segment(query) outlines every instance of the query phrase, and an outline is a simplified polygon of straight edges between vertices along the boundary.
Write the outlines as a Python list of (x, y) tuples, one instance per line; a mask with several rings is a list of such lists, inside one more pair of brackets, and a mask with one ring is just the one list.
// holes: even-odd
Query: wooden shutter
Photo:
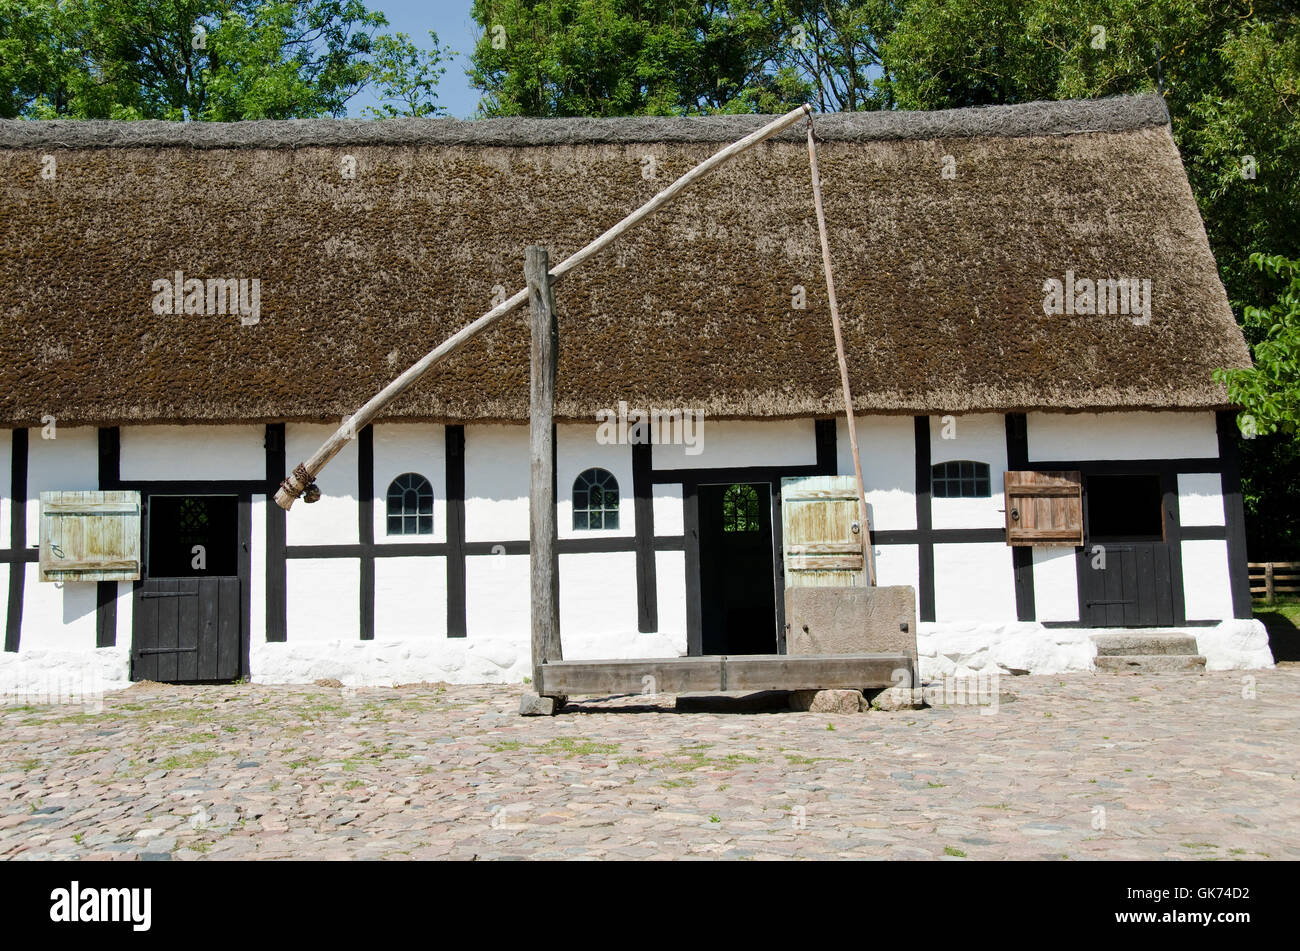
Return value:
[(857, 480), (852, 476), (818, 476), (782, 479), (782, 521), (785, 586), (860, 586), (865, 585), (863, 533), (853, 530), (859, 519)]
[(140, 579), (141, 500), (138, 491), (57, 491), (40, 493), (39, 546), (40, 580), (56, 582), (124, 581)]
[(1083, 529), (1081, 487), (1081, 473), (1077, 471), (1011, 471), (1004, 474), (1007, 544), (1012, 545), (1064, 545), (1077, 546), (1083, 544)]

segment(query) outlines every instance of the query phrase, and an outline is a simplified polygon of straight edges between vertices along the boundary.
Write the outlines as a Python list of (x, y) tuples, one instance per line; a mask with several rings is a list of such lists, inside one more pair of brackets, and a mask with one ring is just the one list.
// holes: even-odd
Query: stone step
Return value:
[(1131, 654), (1129, 655), (1102, 655), (1095, 658), (1096, 669), (1100, 671), (1121, 672), (1161, 672), (1203, 670), (1207, 659), (1200, 655), (1172, 654), (1151, 654), (1145, 655)]
[(1195, 655), (1197, 651), (1197, 643), (1194, 636), (1180, 633), (1161, 633), (1138, 631), (1131, 631), (1122, 633), (1093, 635), (1092, 639), (1097, 646), (1098, 654), (1102, 656), (1141, 655)]

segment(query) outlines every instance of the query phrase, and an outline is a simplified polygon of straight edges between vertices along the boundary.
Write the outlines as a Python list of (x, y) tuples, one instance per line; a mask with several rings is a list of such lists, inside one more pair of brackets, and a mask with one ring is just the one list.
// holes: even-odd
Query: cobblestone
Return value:
[(631, 697), (572, 703), (556, 717), (517, 717), (523, 687), (426, 685), (368, 689), (242, 685), (189, 687), (145, 684), (106, 697), (99, 713), (72, 706), (0, 707), (0, 859), (180, 860), (272, 858), (582, 858), (759, 860), (839, 857), (889, 859), (1283, 859), (1300, 857), (1300, 666), (1263, 671), (1002, 678), (1001, 691), (1017, 701), (986, 709), (958, 706), (895, 713), (677, 712), (670, 697)]

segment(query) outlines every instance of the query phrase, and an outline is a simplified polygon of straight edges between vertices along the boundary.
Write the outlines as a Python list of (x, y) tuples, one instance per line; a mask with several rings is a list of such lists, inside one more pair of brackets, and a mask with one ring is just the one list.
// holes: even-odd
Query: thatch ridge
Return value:
[[(600, 144), (731, 142), (770, 122), (771, 116), (743, 116), (587, 118), (509, 118), (466, 121), (454, 119), (359, 119), (265, 120), (224, 123), (145, 121), (0, 120), (0, 148), (107, 148), (186, 147), (208, 149), (383, 145), (428, 145), (477, 147)], [(926, 112), (868, 112), (815, 115), (816, 134), (824, 141), (857, 142), (972, 137), (1012, 137), (1125, 131), (1169, 124), (1166, 103), (1156, 94), (1089, 100), (978, 107)], [(782, 133), (782, 138), (797, 139), (805, 134), (800, 126)]]

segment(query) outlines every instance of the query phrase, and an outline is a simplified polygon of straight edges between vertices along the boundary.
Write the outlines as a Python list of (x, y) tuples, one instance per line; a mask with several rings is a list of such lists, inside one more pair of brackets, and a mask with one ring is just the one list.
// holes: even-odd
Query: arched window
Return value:
[(415, 473), (405, 473), (393, 480), (387, 490), (387, 535), (428, 535), (433, 533), (433, 492), (430, 482), (424, 477)]
[(619, 525), (619, 493), (617, 481), (613, 475), (604, 469), (592, 468), (582, 472), (575, 481), (573, 488), (573, 529), (580, 530), (617, 529)]
[(932, 493), (935, 498), (986, 498), (991, 496), (990, 485), (990, 466), (986, 463), (966, 460), (945, 462), (932, 466)]
[(758, 493), (754, 485), (736, 484), (728, 487), (723, 494), (723, 531), (728, 533), (737, 532), (754, 532), (761, 531), (762, 525), (760, 518)]

